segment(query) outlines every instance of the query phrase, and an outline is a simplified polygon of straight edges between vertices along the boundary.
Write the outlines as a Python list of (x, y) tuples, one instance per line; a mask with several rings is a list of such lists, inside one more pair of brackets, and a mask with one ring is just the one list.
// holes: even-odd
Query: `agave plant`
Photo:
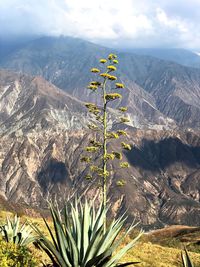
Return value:
[(184, 248), (184, 252), (181, 252), (181, 256), (183, 265), (183, 267), (194, 267), (194, 266), (191, 259), (190, 258), (186, 248)]
[(38, 243), (39, 247), (46, 252), (55, 267), (93, 267), (91, 266), (102, 267), (127, 266), (131, 264), (135, 264), (137, 262), (132, 262), (119, 264), (120, 260), (125, 253), (135, 245), (142, 233), (141, 231), (136, 238), (119, 250), (117, 253), (113, 254), (127, 235), (136, 225), (132, 225), (126, 229), (126, 231), (122, 233), (121, 232), (126, 220), (126, 215), (123, 215), (117, 219), (113, 219), (113, 220), (104, 233), (104, 220), (107, 212), (102, 203), (96, 211), (94, 200), (89, 202), (85, 201), (84, 206), (82, 202), (75, 201), (75, 203), (65, 207), (63, 218), (61, 216), (60, 212), (50, 203), (50, 209), (53, 222), (53, 229), (51, 229), (47, 221), (44, 218), (44, 221), (48, 230), (52, 240), (50, 240), (41, 232), (37, 226), (33, 226), (40, 237)]
[(0, 226), (0, 233), (5, 241), (7, 242), (11, 242), (17, 245), (22, 246), (27, 246), (31, 243), (37, 240), (36, 236), (32, 235), (33, 230), (32, 229), (30, 225), (26, 222), (24, 222), (21, 226), (20, 223), (20, 216), (19, 218), (16, 214), (13, 219), (14, 220), (10, 220), (7, 216), (7, 220), (6, 224)]

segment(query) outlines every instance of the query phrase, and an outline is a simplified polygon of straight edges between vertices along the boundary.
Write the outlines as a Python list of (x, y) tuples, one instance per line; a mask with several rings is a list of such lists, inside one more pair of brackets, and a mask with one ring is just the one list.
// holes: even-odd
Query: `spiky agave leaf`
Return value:
[(16, 214), (13, 219), (14, 220), (10, 220), (7, 216), (6, 223), (6, 224), (0, 226), (0, 232), (3, 238), (8, 242), (12, 242), (20, 246), (27, 246), (37, 240), (37, 237), (33, 235), (32, 234), (32, 229), (30, 224), (26, 221), (21, 225), (20, 224), (20, 216), (19, 218)]
[(181, 256), (183, 265), (183, 267), (194, 267), (194, 266), (191, 259), (190, 258), (188, 252), (186, 248), (184, 248), (184, 252), (185, 253), (181, 252)]
[[(66, 206), (64, 210), (64, 216), (62, 217), (57, 209), (50, 203), (50, 209), (53, 222), (53, 229), (52, 231), (45, 218), (45, 223), (50, 234), (52, 241), (47, 238), (39, 229), (36, 225), (34, 228), (40, 237), (39, 241), (39, 247), (45, 251), (55, 266), (68, 267), (90, 267), (94, 266), (99, 267), (112, 267), (116, 266), (121, 258), (129, 249), (133, 247), (138, 239), (141, 235), (141, 233), (133, 240), (113, 256), (113, 253), (121, 243), (129, 232), (136, 226), (134, 225), (130, 226), (120, 238), (119, 235), (124, 225), (127, 218), (124, 213), (119, 219), (114, 219), (104, 233), (104, 219), (108, 209), (105, 209), (102, 203), (96, 210), (94, 200), (90, 201), (85, 200), (84, 203), (76, 199), (73, 204)], [(130, 264), (127, 263), (123, 263), (122, 267)]]

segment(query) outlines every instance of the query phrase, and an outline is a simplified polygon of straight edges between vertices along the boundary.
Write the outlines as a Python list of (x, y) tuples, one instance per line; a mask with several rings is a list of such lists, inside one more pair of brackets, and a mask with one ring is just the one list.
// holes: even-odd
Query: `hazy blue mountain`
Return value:
[(11, 36), (13, 37), (5, 36), (0, 36), (0, 61), (1, 61), (5, 58), (10, 54), (15, 52), (17, 50), (23, 47), (29, 42), (37, 38), (34, 36)]
[(145, 48), (141, 49), (137, 48), (139, 49), (130, 49), (127, 51), (125, 52), (130, 52), (134, 53), (138, 55), (143, 55), (150, 56), (169, 61), (172, 61), (182, 65), (191, 67), (200, 68), (200, 55), (197, 53), (200, 51), (193, 52), (195, 51), (191, 51), (184, 49), (169, 49), (159, 48), (155, 48), (147, 49), (149, 48), (143, 49)]

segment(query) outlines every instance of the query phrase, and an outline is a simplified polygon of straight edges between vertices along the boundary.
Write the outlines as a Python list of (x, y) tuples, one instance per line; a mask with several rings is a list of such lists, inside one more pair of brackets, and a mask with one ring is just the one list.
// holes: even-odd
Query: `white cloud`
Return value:
[(42, 0), (38, 1), (34, 0), (0, 0), (0, 33), (3, 34), (24, 34), (33, 33), (53, 35), (59, 35), (61, 34), (74, 36), (105, 44), (120, 46), (141, 46), (145, 47), (156, 46), (187, 47), (196, 48), (200, 47), (200, 25), (199, 21), (200, 11), (200, 0), (167, 0), (108, 0)]
[(157, 15), (157, 18), (160, 23), (167, 27), (173, 29), (171, 30), (176, 29), (177, 29), (181, 32), (187, 32), (188, 30), (186, 23), (178, 18), (169, 18), (163, 9), (159, 8), (158, 7), (156, 11)]

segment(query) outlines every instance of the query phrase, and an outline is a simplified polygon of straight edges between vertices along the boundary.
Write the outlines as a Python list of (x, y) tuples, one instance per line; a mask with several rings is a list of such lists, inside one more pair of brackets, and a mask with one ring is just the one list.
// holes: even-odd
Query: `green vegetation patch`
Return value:
[(5, 241), (1, 239), (0, 242), (0, 266), (3, 267), (34, 267), (39, 266), (39, 262), (30, 250), (22, 246), (18, 246), (10, 242), (5, 242)]

